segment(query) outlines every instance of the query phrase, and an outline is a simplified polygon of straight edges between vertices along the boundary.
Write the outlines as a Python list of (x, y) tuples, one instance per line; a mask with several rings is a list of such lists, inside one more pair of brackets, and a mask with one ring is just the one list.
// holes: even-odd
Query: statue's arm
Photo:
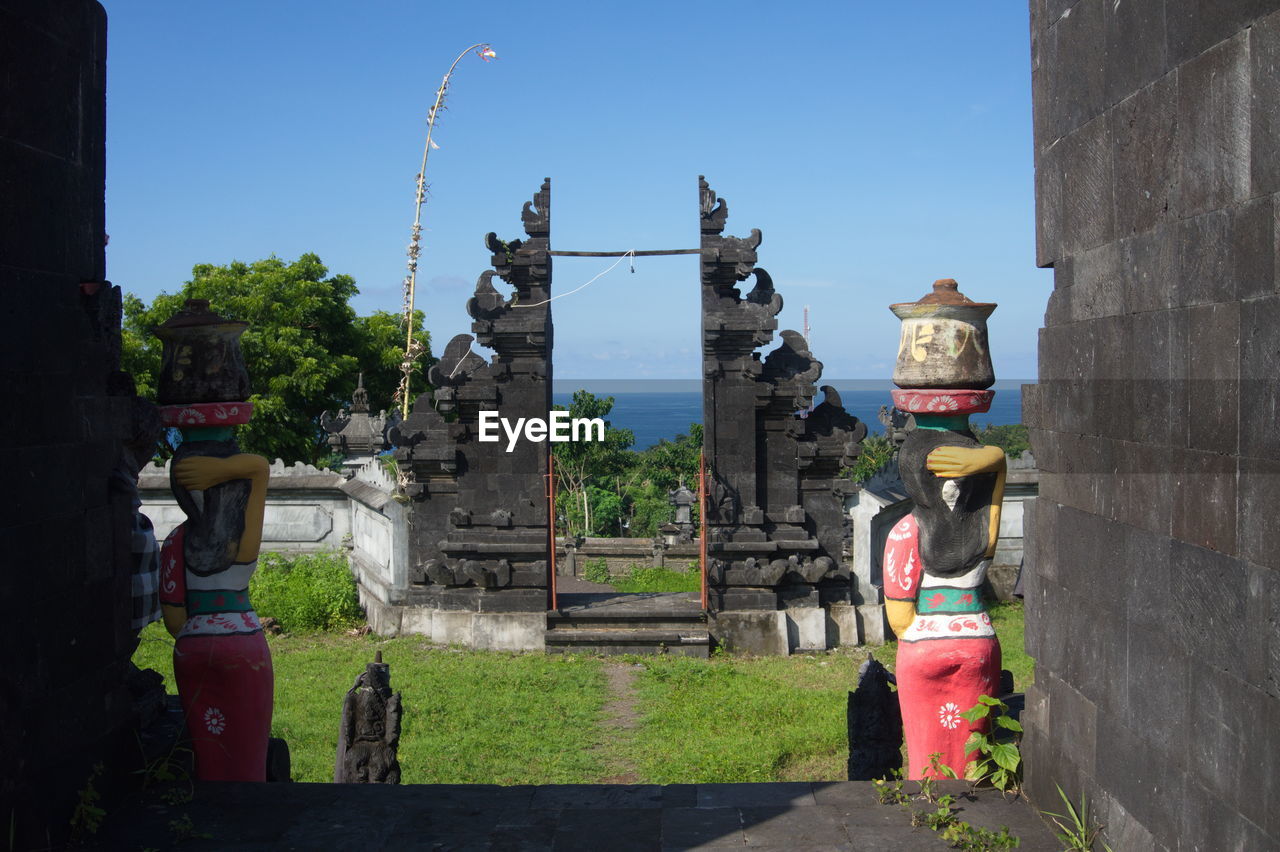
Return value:
[(915, 618), (916, 610), (914, 601), (886, 599), (885, 603), (887, 618), (895, 635), (901, 637), (910, 626)]
[(261, 543), (269, 470), (269, 463), (261, 456), (243, 453), (223, 458), (194, 456), (183, 459), (175, 465), (174, 476), (178, 483), (189, 490), (203, 490), (228, 481), (246, 479), (250, 481), (251, 487), (244, 515), (244, 528), (235, 559), (236, 562), (250, 562), (257, 558)]
[(179, 606), (167, 604), (161, 604), (164, 626), (171, 636), (176, 637), (187, 620), (187, 611), (185, 606)]
[(988, 545), (985, 555), (988, 559), (994, 555), (998, 539), (1003, 497), (1007, 473), (1006, 456), (1002, 448), (994, 446), (983, 446), (972, 448), (949, 446), (941, 446), (930, 452), (927, 458), (927, 468), (936, 475), (945, 478), (960, 477), (983, 473), (996, 473), (989, 511)]

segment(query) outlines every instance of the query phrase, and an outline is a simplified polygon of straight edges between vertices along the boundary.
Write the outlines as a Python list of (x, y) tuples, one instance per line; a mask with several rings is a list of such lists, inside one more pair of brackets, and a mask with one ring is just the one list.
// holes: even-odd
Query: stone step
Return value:
[(711, 638), (708, 630), (694, 626), (678, 628), (663, 627), (578, 628), (560, 626), (549, 629), (544, 633), (547, 653), (644, 654), (675, 654), (707, 659), (710, 652)]
[(569, 613), (550, 611), (547, 616), (547, 626), (549, 630), (578, 629), (618, 630), (634, 629), (680, 631), (694, 631), (705, 628), (707, 618), (703, 613), (687, 614), (627, 614), (612, 612), (575, 612)]

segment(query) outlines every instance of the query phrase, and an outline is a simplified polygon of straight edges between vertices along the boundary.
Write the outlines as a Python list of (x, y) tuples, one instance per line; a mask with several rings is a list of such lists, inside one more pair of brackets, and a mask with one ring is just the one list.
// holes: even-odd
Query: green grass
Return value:
[[(391, 666), (393, 688), (402, 692), (405, 710), (399, 755), (405, 783), (595, 783), (628, 765), (642, 783), (841, 779), (847, 762), (845, 702), (868, 652), (892, 669), (897, 645), (841, 649), (821, 654), (758, 658), (717, 655), (707, 662), (677, 657), (610, 658), (642, 666), (635, 681), (639, 725), (629, 732), (607, 728), (602, 721), (607, 692), (603, 658), (484, 652), (434, 647), (420, 637), (388, 638), (312, 633), (269, 637), (277, 679), (273, 734), (289, 741), (296, 781), (331, 781), (342, 697), (378, 649)], [(1004, 667), (1013, 671), (1017, 690), (1025, 690), (1033, 675), (1033, 661), (1022, 652), (1022, 604), (1001, 604), (991, 610), (1003, 648)], [(172, 641), (158, 623), (145, 629), (134, 662), (163, 673), (172, 692)]]
[[(391, 639), (325, 634), (269, 637), (276, 679), (272, 734), (289, 741), (295, 781), (331, 782), (343, 696), (378, 649), (391, 666), (392, 688), (402, 692), (404, 710), (399, 754), (403, 783), (568, 783), (601, 777), (605, 769), (597, 747), (604, 733), (596, 725), (607, 694), (600, 661), (589, 658), (469, 651), (432, 647), (419, 637)], [(134, 660), (139, 667), (155, 669), (165, 676), (169, 692), (176, 691), (172, 677), (172, 640), (158, 623), (145, 629)]]
[(657, 592), (684, 592), (701, 591), (701, 577), (697, 571), (680, 572), (662, 568), (643, 568), (632, 566), (627, 574), (611, 578), (609, 582), (617, 592), (624, 593)]

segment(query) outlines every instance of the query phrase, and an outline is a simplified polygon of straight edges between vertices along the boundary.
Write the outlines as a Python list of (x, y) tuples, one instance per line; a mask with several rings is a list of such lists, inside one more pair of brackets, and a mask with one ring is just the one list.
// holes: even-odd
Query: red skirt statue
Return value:
[(913, 515), (908, 515), (892, 527), (884, 553), (884, 590), (886, 599), (914, 603), (916, 616), (900, 637), (895, 673), (908, 753), (908, 778), (942, 777), (931, 767), (934, 753), (939, 763), (965, 778), (967, 764), (977, 755), (966, 751), (965, 744), (972, 731), (987, 731), (987, 718), (973, 724), (959, 715), (978, 704), (979, 695), (998, 695), (1001, 666), (1000, 647), (980, 593), (988, 559), (961, 576), (942, 578), (928, 575), (920, 559), (918, 523)]

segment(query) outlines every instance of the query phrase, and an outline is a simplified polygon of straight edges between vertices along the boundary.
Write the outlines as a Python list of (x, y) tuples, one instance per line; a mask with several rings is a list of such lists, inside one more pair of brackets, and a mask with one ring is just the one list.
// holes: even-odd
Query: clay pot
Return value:
[(994, 384), (995, 378), (988, 348), (987, 318), (998, 305), (994, 303), (976, 303), (961, 294), (954, 279), (940, 279), (934, 283), (932, 292), (915, 302), (892, 304), (889, 309), (902, 320), (902, 331), (893, 380), (899, 388), (952, 388), (985, 389)]
[(248, 326), (247, 322), (226, 320), (211, 311), (207, 300), (187, 299), (183, 309), (153, 331), (163, 342), (162, 366), (158, 382), (157, 400), (161, 405), (243, 401), (249, 397), (249, 379), (238, 340)]

